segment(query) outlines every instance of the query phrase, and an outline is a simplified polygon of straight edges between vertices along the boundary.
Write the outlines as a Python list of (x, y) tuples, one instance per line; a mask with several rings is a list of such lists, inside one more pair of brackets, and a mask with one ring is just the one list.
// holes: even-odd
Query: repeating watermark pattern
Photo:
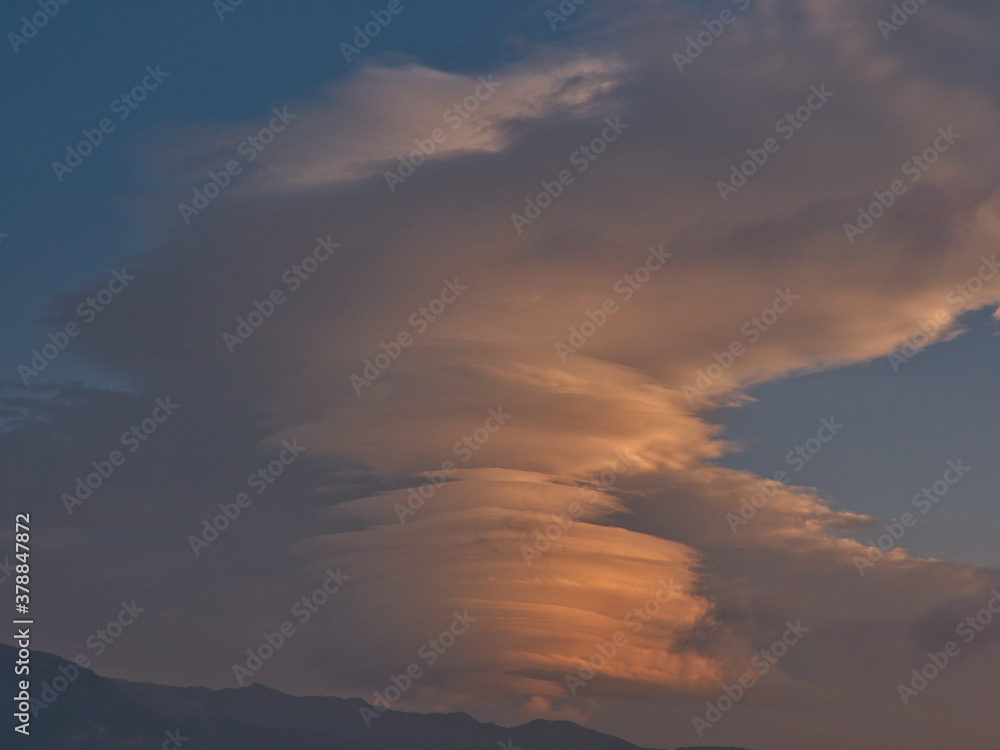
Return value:
[[(449, 133), (441, 127), (433, 129), (426, 139), (414, 138), (414, 144), (418, 147), (407, 156), (403, 155), (398, 156), (399, 165), (393, 170), (386, 170), (383, 174), (390, 192), (394, 192), (397, 186), (413, 175), (416, 169), (421, 165), (448, 139)], [(486, 101), (501, 84), (492, 75), (477, 77), (479, 84), (472, 93), (461, 101), (453, 103), (442, 115), (444, 122), (450, 125), (452, 133), (460, 128), (479, 107), (482, 102)]]
[[(874, 540), (867, 540), (868, 546), (865, 551), (865, 557), (854, 555), (853, 561), (860, 576), (864, 576), (866, 568), (871, 568), (887, 553), (897, 547), (908, 531), (918, 524), (919, 517), (908, 511), (902, 513), (899, 518), (883, 524), (884, 533)], [(927, 515), (971, 469), (959, 459), (947, 461), (947, 468), (941, 479), (935, 480), (930, 486), (925, 487), (911, 498), (911, 505), (923, 516)]]
[(997, 259), (997, 255), (993, 254), (991, 258), (987, 258), (984, 254), (980, 259), (982, 262), (978, 269), (963, 282), (957, 284), (946, 294), (946, 301), (952, 305), (955, 314), (962, 312), (968, 305), (971, 300), (982, 291), (986, 282), (992, 280), (1000, 270), (1000, 263)]
[[(873, 194), (876, 200), (866, 207), (858, 205), (855, 223), (845, 222), (842, 227), (848, 240), (853, 245), (859, 237), (864, 235), (896, 202), (898, 198), (906, 193), (908, 186), (902, 179), (895, 179), (885, 191), (875, 190)], [(911, 184), (918, 182), (937, 160), (946, 152), (963, 136), (952, 131), (951, 125), (937, 129), (938, 135), (931, 146), (904, 163), (901, 169), (904, 176), (909, 177)]]
[[(596, 643), (594, 652), (586, 659), (578, 659), (581, 665), (575, 674), (571, 673), (564, 674), (564, 682), (569, 693), (573, 696), (611, 662), (629, 642), (629, 635), (622, 629), (618, 629), (607, 638)], [(659, 581), (659, 587), (654, 594), (641, 604), (628, 611), (624, 616), (622, 622), (633, 635), (637, 635), (660, 611), (662, 606), (681, 593), (683, 589), (671, 578), (669, 582)]]
[(755, 344), (777, 321), (780, 315), (788, 311), (795, 302), (800, 299), (802, 295), (792, 294), (790, 286), (783, 289), (776, 289), (776, 296), (770, 305), (763, 310), (759, 316), (753, 316), (741, 326), (740, 331), (747, 343), (740, 339), (735, 339), (720, 353), (712, 353), (715, 362), (697, 370), (694, 385), (686, 384), (681, 388), (690, 405), (709, 390), (735, 363), (741, 357), (746, 353), (748, 345)]
[(31, 16), (22, 16), (21, 21), (20, 34), (13, 32), (8, 33), (8, 39), (12, 46), (14, 53), (18, 53), (21, 47), (27, 44), (38, 35), (40, 29), (45, 27), (60, 12), (60, 6), (68, 5), (71, 0), (38, 0), (39, 11), (34, 12)]
[(242, 5), (242, 0), (214, 0), (212, 5), (220, 21), (225, 21), (225, 16), (229, 13), (234, 12), (238, 6)]
[(360, 374), (351, 373), (349, 381), (358, 397), (362, 394), (364, 388), (371, 386), (399, 357), (404, 349), (414, 344), (416, 336), (425, 332), (459, 297), (468, 287), (456, 278), (443, 280), (444, 287), (441, 292), (425, 306), (420, 307), (408, 317), (407, 322), (415, 331), (414, 335), (405, 329), (397, 334), (387, 345), (384, 341), (380, 343), (381, 351), (372, 357), (363, 360), (363, 368)]
[(15, 566), (10, 561), (9, 557), (4, 557), (3, 561), (0, 565), (0, 584), (4, 583), (11, 578), (15, 570)]
[[(62, 493), (61, 498), (68, 514), (72, 515), (76, 506), (82, 506), (125, 462), (127, 457), (126, 453), (116, 449), (109, 453), (106, 460), (93, 461), (91, 465), (94, 471), (84, 476), (77, 477), (72, 493)], [(167, 421), (180, 406), (171, 401), (171, 396), (162, 399), (156, 399), (154, 408), (148, 417), (121, 434), (120, 441), (123, 448), (127, 448), (129, 453), (133, 453), (159, 429), (160, 425)]]
[[(442, 462), (440, 470), (424, 472), (428, 480), (415, 488), (410, 488), (406, 500), (406, 504), (395, 503), (393, 509), (399, 522), (404, 523), (408, 517), (413, 515), (424, 507), (425, 503), (433, 497), (439, 487), (458, 471), (458, 466), (452, 459), (447, 459)], [(503, 406), (489, 409), (483, 425), (454, 443), (452, 451), (464, 464), (491, 439), (492, 435), (498, 432), (512, 416), (503, 412)]]
[[(230, 354), (234, 353), (237, 346), (246, 342), (275, 312), (277, 308), (289, 299), (281, 287), (276, 287), (261, 301), (254, 298), (253, 309), (245, 316), (236, 317), (236, 327), (233, 333), (226, 331), (222, 334), (223, 341)], [(321, 263), (329, 259), (333, 250), (339, 248), (339, 244), (332, 241), (331, 236), (327, 235), (326, 239), (317, 235), (316, 244), (311, 253), (307, 254), (301, 261), (291, 266), (281, 274), (281, 281), (289, 288), (288, 293), (295, 293), (319, 268)]]
[[(359, 713), (367, 728), (371, 727), (373, 721), (379, 718), (410, 689), (424, 674), (420, 661), (413, 661), (399, 675), (391, 674), (383, 691), (374, 691), (372, 704), (360, 707)], [(433, 666), (471, 627), (479, 619), (470, 615), (467, 608), (462, 612), (454, 611), (452, 620), (448, 627), (435, 637), (429, 639), (418, 649), (417, 656), (427, 667)]]
[[(531, 567), (533, 559), (541, 556), (551, 549), (552, 545), (558, 541), (572, 524), (584, 514), (584, 507), (578, 502), (572, 502), (563, 514), (551, 514), (554, 521), (543, 529), (536, 529), (533, 535), (533, 542), (531, 546), (522, 544), (520, 550), (527, 566)], [(580, 491), (590, 505), (594, 503), (600, 498), (599, 492), (605, 492), (614, 486), (618, 477), (622, 476), (632, 469), (634, 457), (628, 457), (621, 451), (615, 451), (616, 460), (593, 481), (580, 487)], [(621, 462), (621, 469), (617, 468)]]
[[(613, 297), (608, 297), (594, 310), (588, 310), (585, 314), (586, 319), (577, 325), (570, 327), (567, 343), (559, 341), (555, 344), (555, 350), (564, 364), (569, 355), (576, 353), (608, 322), (609, 318), (620, 310), (619, 300)], [(662, 243), (659, 247), (650, 246), (645, 262), (615, 282), (612, 290), (619, 295), (621, 303), (628, 302), (640, 288), (651, 280), (653, 272), (661, 269), (673, 254), (664, 252)]]
[[(746, 184), (748, 180), (767, 164), (771, 156), (779, 151), (782, 144), (776, 137), (766, 138), (759, 149), (749, 148), (745, 152), (750, 158), (739, 164), (731, 164), (729, 180), (718, 180), (716, 186), (723, 202), (727, 202), (730, 196)], [(775, 130), (786, 142), (792, 139), (804, 125), (835, 93), (826, 89), (826, 83), (811, 87), (807, 100), (792, 112), (787, 113), (775, 123)]]
[(191, 739), (183, 735), (180, 728), (166, 731), (164, 735), (165, 738), (161, 744), (161, 750), (179, 750), (183, 744)]
[[(724, 517), (734, 534), (755, 518), (759, 511), (766, 507), (777, 492), (776, 483), (783, 485), (790, 483), (791, 475), (782, 469), (773, 474), (773, 481), (759, 480), (756, 483), (759, 489), (748, 497), (740, 497), (739, 515), (729, 513)], [(835, 417), (822, 418), (815, 436), (807, 439), (803, 444), (797, 445), (785, 455), (785, 462), (795, 473), (799, 472), (820, 453), (829, 442), (844, 429), (844, 425), (836, 422)]]
[[(685, 66), (693, 64), (694, 60), (700, 57), (706, 48), (710, 47), (735, 20), (737, 15), (729, 8), (721, 11), (716, 19), (707, 20), (702, 22), (705, 29), (692, 36), (686, 37), (687, 45), (683, 53), (676, 51), (672, 54), (672, 58), (679, 71), (683, 73)], [(749, 8), (751, 0), (730, 0), (736, 5), (741, 13)]]
[(371, 20), (354, 27), (353, 45), (346, 42), (340, 42), (340, 49), (349, 64), (366, 49), (374, 38), (380, 35), (383, 30), (389, 25), (396, 16), (402, 13), (405, 8), (399, 0), (390, 0), (384, 9), (370, 11)]
[(930, 319), (921, 319), (918, 323), (919, 330), (910, 336), (902, 338), (899, 348), (886, 355), (894, 373), (898, 374), (902, 365), (907, 364), (928, 344), (932, 341), (933, 337), (944, 329), (953, 318), (947, 309), (939, 308)]
[(145, 609), (137, 606), (136, 600), (132, 598), (131, 602), (122, 602), (118, 615), (104, 626), (93, 633), (85, 642), (88, 648), (92, 650), (95, 656), (100, 656), (123, 634), (125, 629), (134, 623)]
[(921, 320), (918, 324), (920, 330), (908, 337), (904, 337), (899, 348), (887, 355), (889, 361), (894, 373), (898, 373), (903, 365), (909, 363), (932, 339), (934, 335), (942, 331), (946, 325), (966, 308), (971, 300), (982, 291), (986, 282), (994, 278), (1000, 269), (1000, 264), (995, 253), (991, 259), (981, 255), (982, 263), (975, 273), (963, 282), (955, 285), (946, 296), (946, 300), (953, 309), (939, 308), (929, 320)]
[(200, 533), (189, 535), (188, 541), (196, 558), (214, 542), (239, 518), (243, 511), (252, 505), (255, 498), (263, 495), (284, 471), (289, 466), (306, 452), (306, 448), (299, 445), (296, 438), (291, 441), (283, 440), (283, 448), (275, 459), (264, 466), (259, 467), (247, 477), (246, 486), (254, 491), (253, 495), (246, 491), (239, 492), (232, 503), (219, 503), (220, 513), (211, 519), (204, 519)]
[(914, 15), (929, 1), (927, 0), (905, 0), (901, 4), (895, 3), (892, 6), (892, 12), (888, 19), (880, 19), (876, 24), (878, 29), (881, 33), (884, 40), (888, 40), (890, 35), (900, 30), (909, 20)]
[[(542, 191), (533, 197), (527, 196), (524, 199), (525, 206), (523, 215), (515, 212), (509, 215), (514, 228), (520, 236), (526, 227), (531, 225), (576, 179), (576, 175), (567, 168), (557, 174), (555, 179), (541, 182)], [(580, 174), (587, 170), (607, 149), (608, 145), (616, 141), (630, 125), (620, 122), (620, 116), (604, 118), (605, 125), (600, 134), (591, 140), (589, 144), (582, 145), (571, 153), (568, 159), (571, 165), (576, 167), (576, 174)]]
[[(648, 579), (640, 597), (659, 587), (645, 600), (623, 613), (619, 620), (612, 610), (608, 628), (584, 644), (579, 653), (588, 655), (563, 666), (565, 694), (575, 697), (600, 674), (611, 680), (610, 665), (632, 645), (638, 651), (636, 636), (658, 628), (673, 599), (686, 590), (672, 581)], [(86, 635), (73, 662), (58, 665), (53, 677), (42, 683), (37, 698), (30, 692), (27, 680), (16, 684), (14, 717), (22, 723), (15, 730), (27, 735), (30, 718), (37, 717), (80, 679), (81, 672), (108, 653), (147, 610), (137, 600), (108, 601), (109, 609), (99, 611), (99, 618), (88, 624), (78, 634)], [(287, 643), (318, 615), (352, 579), (338, 568), (328, 568), (302, 589), (311, 589), (249, 635), (244, 653), (235, 647), (231, 669), (236, 684), (242, 688), (260, 675)], [(384, 688), (374, 691), (372, 704), (362, 705), (359, 714), (366, 728), (391, 709), (415, 698), (417, 684), (478, 621), (468, 610), (443, 611), (427, 633), (422, 632), (414, 639), (415, 653), (400, 653), (400, 662), (388, 662)], [(221, 339), (230, 356), (276, 315), (291, 295), (314, 276), (340, 246), (330, 235), (316, 237), (316, 245), (307, 254), (232, 307), (210, 332), (217, 336), (223, 325), (233, 326), (221, 332)], [(991, 627), (1000, 613), (1000, 589), (993, 587), (981, 607), (956, 623), (953, 632), (948, 630), (914, 654), (916, 666), (904, 675), (905, 663), (893, 672), (882, 689), (888, 702), (891, 679), (900, 679), (895, 688), (904, 707), (913, 701)], [(799, 620), (786, 622), (782, 635), (754, 654), (748, 647), (749, 664), (738, 663), (721, 678), (722, 685), (712, 685), (703, 711), (700, 698), (691, 719), (698, 738), (717, 725), (776, 667), (811, 630)], [(58, 156), (49, 163), (58, 184), (82, 166), (170, 75), (160, 65), (146, 66), (138, 83), (105, 106), (103, 98), (90, 116), (78, 120), (93, 123), (92, 116), (101, 117), (92, 127), (82, 127), (80, 139), (65, 146), (65, 153), (56, 153), (57, 143), (50, 144), (51, 152), (34, 160), (36, 171), (44, 172), (44, 159)], [(519, 192), (508, 196), (510, 203), (494, 209), (500, 214), (512, 205), (519, 210), (508, 215), (516, 234), (520, 236), (631, 126), (620, 121), (621, 116), (608, 117), (583, 126), (602, 129), (588, 142), (570, 153), (567, 164), (563, 150), (574, 148), (573, 140), (558, 148), (550, 170), (560, 170), (551, 180), (541, 180), (541, 193), (525, 195), (522, 208), (516, 203)], [(454, 145), (449, 138), (471, 120), (468, 130), (477, 126), (474, 114), (491, 98), (501, 84), (492, 74), (479, 76), (469, 87), (476, 87), (464, 98), (452, 104), (393, 160), (389, 157), (379, 168), (392, 164), (383, 174), (388, 190), (393, 193), (432, 157)], [(567, 546), (568, 537), (581, 526), (573, 527), (579, 520), (585, 524), (595, 516), (588, 506), (603, 501), (598, 509), (618, 507), (607, 502), (617, 480), (632, 471), (639, 459), (617, 451), (613, 463), (592, 481), (579, 484), (580, 498), (561, 513), (538, 514), (538, 527), (522, 539), (530, 542), (519, 546), (522, 557), (529, 568), (549, 551)], [(566, 320), (568, 335), (553, 348), (562, 362), (578, 352), (652, 279), (674, 253), (665, 253), (663, 244), (650, 248), (640, 264), (587, 300), (587, 309)], [(85, 457), (101, 456), (82, 470), (71, 489), (67, 477), (60, 497), (68, 515), (86, 504), (180, 407), (169, 396), (157, 398), (150, 413), (146, 404), (141, 415), (149, 415), (120, 434), (119, 445), (113, 442)], [(287, 106), (271, 109), (269, 122), (226, 153), (224, 165), (182, 185), (168, 205), (185, 196), (185, 201), (176, 205), (184, 224), (189, 224), (228, 188), (298, 115), (290, 114)], [(905, 512), (871, 530), (866, 548), (859, 544), (853, 562), (860, 576), (889, 554), (897, 559), (910, 531), (929, 515), (972, 469), (960, 459), (948, 460), (943, 475), (912, 496)], [(456, 277), (444, 280), (440, 293), (405, 319), (388, 322), (403, 329), (388, 342), (373, 346), (374, 336), (368, 343), (371, 349), (356, 351), (359, 360), (366, 352), (373, 355), (354, 365), (359, 372), (348, 375), (356, 396), (360, 397), (469, 289)], [(774, 157), (834, 95), (825, 85), (812, 86), (803, 103), (755, 138), (756, 146), (743, 151), (715, 186), (723, 203), (749, 182), (758, 172), (763, 172)], [(421, 473), (428, 480), (409, 489), (404, 500), (393, 504), (393, 512), (401, 525), (433, 500), (436, 492), (466, 464), (476, 458), (512, 416), (501, 405), (474, 416), (465, 429), (469, 432), (454, 442), (440, 469)], [(38, 339), (35, 347), (16, 370), (26, 388), (69, 346), (136, 278), (123, 269), (111, 271), (111, 278), (75, 308), (76, 318)], [(274, 448), (275, 457), (247, 477), (244, 490), (229, 496), (233, 502), (218, 502), (220, 513), (202, 521), (201, 527), (187, 537), (188, 544), (197, 559), (307, 450), (294, 439)], [(783, 456), (786, 467), (773, 474), (773, 480), (759, 479), (755, 490), (748, 485), (748, 496), (739, 498), (739, 510), (724, 517), (734, 535), (762, 512), (783, 487), (812, 462), (845, 428), (833, 416), (820, 419), (818, 428)], [(716, 391), (715, 386), (801, 296), (789, 288), (775, 289), (776, 297), (759, 315), (754, 315), (739, 328), (740, 335), (720, 352), (713, 352), (706, 366), (694, 372), (693, 385), (685, 384), (681, 389), (690, 405)], [(965, 310), (996, 276), (1000, 266), (997, 256), (981, 256), (982, 264), (970, 277), (948, 290), (940, 309), (911, 329), (917, 332), (902, 339), (897, 349), (886, 356), (896, 374)], [(858, 206), (856, 218), (841, 227), (852, 246), (907, 193), (961, 137), (950, 126), (937, 129), (932, 145), (902, 164), (901, 173), (884, 190), (873, 190), (874, 202)], [(678, 42), (671, 58), (680, 74), (697, 60), (749, 11), (753, 0), (720, 0), (712, 5), (714, 16), (695, 17), (685, 42)], [(345, 23), (339, 48), (349, 66), (376, 42), (411, 0), (377, 0), (378, 8), (354, 11), (359, 22), (350, 33)], [(29, 13), (21, 17), (19, 28), (7, 33), (15, 55), (44, 29), (71, 0), (24, 0)], [(900, 30), (929, 0), (899, 0), (874, 24), (885, 42)], [(552, 31), (567, 23), (587, 0), (546, 0), (550, 4), (543, 14)], [(28, 587), (30, 570), (26, 555), (21, 565), (12, 565), (8, 556), (0, 562), (0, 585), (13, 577), (12, 588)], [(26, 675), (31, 671), (31, 633), (26, 627), (16, 631), (13, 638), (18, 649), (15, 674)], [(192, 741), (178, 728), (164, 731), (166, 724), (153, 724), (153, 734), (164, 750), (179, 750)], [(242, 0), (210, 0), (213, 13), (223, 22), (242, 5)], [(499, 750), (521, 750), (510, 740), (498, 740), (499, 732), (487, 738), (497, 741)], [(868, 184), (865, 191), (896, 174), (890, 171)], [(871, 39), (871, 17), (864, 19), (863, 35)], [(767, 631), (767, 640), (781, 630), (780, 619)], [(532, 83), (529, 99), (547, 87)], [(31, 539), (15, 534), (18, 550)], [(268, 461), (271, 455), (248, 459), (253, 464)], [(710, 178), (719, 174), (705, 176), (701, 189), (706, 193)], [(425, 291), (428, 298), (437, 290), (437, 281)], [(529, 21), (539, 29), (542, 21), (535, 15)], [(27, 616), (27, 588), (24, 594), (23, 616)], [(206, 502), (213, 514), (217, 497)], [(428, 633), (437, 633), (422, 643), (417, 640)], [(972, 611), (982, 600), (975, 599), (967, 611)], [(208, 0), (198, 10), (207, 15)], [(185, 522), (193, 525), (197, 516), (192, 515)], [(181, 547), (182, 532), (173, 541)], [(566, 487), (566, 499), (576, 494)], [(835, 220), (826, 228), (835, 232)], [(0, 244), (9, 236), (0, 232)], [(236, 475), (233, 490), (240, 489)], [(934, 646), (948, 638), (938, 651)], [(143, 602), (153, 609), (157, 603)]]
[[(262, 670), (265, 664), (298, 632), (292, 620), (285, 620), (272, 631), (262, 633), (262, 641), (256, 646), (246, 648), (247, 658), (244, 663), (232, 664), (232, 672), (239, 686), (245, 686), (246, 681)], [(326, 576), (319, 586), (309, 594), (298, 599), (290, 608), (290, 613), (298, 622), (300, 626), (306, 624), (351, 578), (338, 567), (336, 571), (326, 570)]]
[[(101, 656), (117, 641), (121, 638), (127, 628), (134, 624), (146, 609), (137, 605), (136, 599), (129, 601), (121, 601), (118, 613), (110, 619), (108, 623), (86, 638), (85, 645), (93, 654), (94, 658)], [(43, 681), (38, 695), (31, 698), (31, 710), (33, 718), (38, 718), (40, 712), (54, 703), (80, 676), (80, 668), (88, 669), (92, 668), (92, 661), (85, 651), (76, 655), (71, 664), (58, 666), (59, 675), (48, 681)]]
[(83, 653), (77, 655), (75, 664), (63, 665), (58, 666), (59, 675), (51, 681), (43, 681), (38, 695), (30, 697), (30, 705), (32, 717), (37, 718), (42, 710), (52, 705), (68, 688), (79, 676), (80, 672), (79, 667), (89, 668), (90, 659)]
[(561, 0), (555, 9), (547, 9), (545, 12), (545, 18), (549, 23), (551, 30), (555, 31), (558, 25), (567, 21), (586, 0)]
[(794, 622), (786, 621), (787, 629), (769, 648), (761, 649), (759, 653), (751, 658), (749, 667), (734, 684), (722, 686), (722, 694), (716, 700), (707, 702), (704, 716), (692, 715), (692, 722), (699, 738), (704, 736), (705, 731), (717, 725), (732, 708), (744, 698), (748, 691), (757, 685), (762, 677), (766, 675), (789, 652), (790, 648), (800, 642), (803, 635), (809, 632), (810, 628), (802, 625), (800, 619)]
[(191, 203), (180, 202), (177, 208), (186, 225), (190, 223), (193, 217), (200, 215), (232, 182), (242, 171), (245, 165), (253, 162), (274, 140), (277, 134), (285, 130), (290, 123), (297, 118), (296, 114), (289, 113), (287, 104), (280, 109), (276, 107), (272, 108), (272, 116), (268, 124), (260, 128), (257, 132), (246, 137), (236, 148), (237, 155), (242, 158), (230, 159), (221, 169), (209, 171), (202, 186), (192, 189)]
[[(57, 160), (52, 161), (51, 166), (55, 177), (61, 184), (66, 176), (82, 165), (84, 159), (91, 155), (115, 129), (115, 123), (109, 116), (100, 120), (94, 128), (84, 128), (81, 132), (84, 137), (74, 145), (69, 143), (65, 148), (66, 153), (64, 163)], [(155, 67), (146, 66), (146, 75), (127, 93), (123, 93), (110, 104), (111, 113), (118, 115), (117, 120), (124, 121), (170, 74), (161, 70), (158, 63)]]
[[(927, 652), (928, 660), (918, 668), (913, 668), (910, 673), (911, 677), (908, 684), (897, 683), (897, 691), (904, 706), (908, 705), (911, 700), (919, 695), (961, 652), (961, 647), (957, 640), (949, 640), (939, 652)], [(996, 587), (990, 592), (991, 598), (974, 615), (968, 616), (959, 622), (955, 628), (956, 635), (960, 637), (966, 646), (970, 644), (995, 620), (994, 615), (1000, 615), (1000, 591)]]
[[(27, 364), (19, 364), (17, 370), (25, 387), (32, 377), (36, 377), (67, 348), (71, 340), (80, 334), (83, 329), (81, 325), (74, 321), (68, 321), (61, 330), (47, 334), (49, 341), (40, 348), (31, 349), (31, 358)], [(111, 270), (112, 277), (99, 291), (88, 297), (76, 307), (75, 311), (85, 325), (94, 321), (99, 313), (103, 311), (113, 303), (117, 295), (122, 293), (135, 277), (127, 273), (124, 266), (121, 271)]]

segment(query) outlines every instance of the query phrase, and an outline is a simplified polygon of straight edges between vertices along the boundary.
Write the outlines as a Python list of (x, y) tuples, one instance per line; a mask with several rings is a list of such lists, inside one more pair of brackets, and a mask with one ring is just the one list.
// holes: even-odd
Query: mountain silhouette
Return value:
[[(37, 714), (31, 718), (29, 743), (17, 744), (54, 750), (397, 750), (644, 750), (623, 740), (565, 721), (536, 720), (512, 729), (478, 721), (464, 713), (424, 714), (387, 710), (367, 728), (359, 710), (368, 704), (361, 700), (332, 697), (295, 697), (258, 684), (243, 688), (212, 689), (197, 687), (175, 687), (104, 678), (55, 655), (33, 650), (31, 660), (31, 692)], [(4, 667), (0, 679), (4, 695), (17, 695), (15, 670)], [(13, 665), (16, 648), (0, 643), (4, 664)], [(677, 750), (742, 750), (737, 748), (683, 748)]]

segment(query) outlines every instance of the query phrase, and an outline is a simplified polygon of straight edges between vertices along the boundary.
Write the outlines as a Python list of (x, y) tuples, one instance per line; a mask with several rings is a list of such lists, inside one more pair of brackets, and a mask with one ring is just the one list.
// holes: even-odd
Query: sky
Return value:
[(293, 694), (361, 697), (411, 711), (461, 711), (505, 726), (540, 718), (573, 720), (649, 748), (708, 745), (782, 749), (995, 747), (995, 719), (987, 712), (1000, 660), (996, 467), (1000, 206), (995, 138), (1000, 115), (994, 3), (775, 0), (585, 2), (183, 3), (181, 7), (67, 3), (36, 29), (39, 4), (16, 0), (0, 16), (4, 32), (0, 247), (5, 263), (0, 330), (0, 559), (13, 557), (14, 514), (31, 513), (34, 646), (127, 680), (224, 688), (259, 682)]

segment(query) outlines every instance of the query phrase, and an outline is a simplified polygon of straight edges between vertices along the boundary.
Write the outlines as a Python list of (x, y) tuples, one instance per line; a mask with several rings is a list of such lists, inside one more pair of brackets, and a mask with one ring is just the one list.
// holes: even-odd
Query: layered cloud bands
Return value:
[[(293, 437), (308, 447), (309, 482), (274, 486), (260, 513), (281, 540), (299, 573), (267, 573), (259, 589), (237, 553), (216, 547), (220, 589), (206, 599), (185, 680), (225, 685), (240, 644), (281, 617), (284, 601), (327, 568), (341, 567), (353, 580), (259, 679), (292, 690), (371, 696), (414, 661), (424, 675), (398, 704), (409, 709), (464, 709), (499, 721), (565, 715), (655, 746), (699, 743), (692, 721), (796, 620), (810, 631), (706, 737), (711, 743), (787, 747), (928, 747), (996, 742), (973, 697), (994, 685), (998, 653), (985, 636), (933, 684), (935, 707), (952, 720), (902, 705), (895, 686), (954, 634), (954, 624), (983, 605), (1000, 574), (893, 552), (861, 577), (854, 560), (865, 548), (844, 535), (876, 521), (830, 504), (810, 489), (766, 482), (768, 502), (737, 534), (728, 520), (759, 487), (759, 478), (710, 463), (730, 449), (708, 418), (713, 405), (738, 403), (751, 384), (887, 355), (942, 308), (949, 291), (1000, 247), (996, 90), (977, 64), (951, 52), (983, 42), (980, 29), (998, 20), (994, 9), (930, 3), (887, 45), (867, 3), (772, 0), (742, 14), (682, 72), (670, 56), (720, 14), (697, 4), (640, 3), (576, 42), (580, 55), (540, 47), (491, 74), (498, 85), (452, 130), (446, 114), (487, 87), (480, 75), (371, 64), (297, 108), (297, 127), (261, 156), (256, 175), (185, 226), (174, 218), (162, 247), (137, 261), (136, 288), (79, 348), (149, 388), (184, 393), (265, 455)], [(175, 533), (133, 553), (147, 569), (168, 573), (215, 495), (235, 492), (244, 479), (234, 468), (207, 463), (145, 501)], [(328, 234), (341, 247), (292, 291), (282, 276)], [(289, 297), (230, 353), (224, 340), (277, 287)], [(431, 664), (418, 653), (464, 609), (478, 620)], [(566, 683), (617, 630), (628, 637), (575, 695)], [(436, 129), (447, 136), (397, 185), (384, 177)], [(188, 148), (208, 155), (234, 137), (222, 132)], [(1000, 284), (988, 282), (970, 306), (1000, 303)], [(183, 612), (187, 596), (166, 586), (163, 610)], [(954, 142), (933, 159), (921, 157), (949, 127)], [(929, 340), (958, 334), (948, 314)], [(90, 540), (65, 542), (75, 555), (94, 555)], [(246, 602), (265, 599), (279, 603), (263, 613)]]

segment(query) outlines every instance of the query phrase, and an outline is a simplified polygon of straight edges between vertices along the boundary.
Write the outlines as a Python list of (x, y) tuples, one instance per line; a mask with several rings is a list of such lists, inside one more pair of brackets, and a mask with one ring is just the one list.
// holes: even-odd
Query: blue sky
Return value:
[[(933, 345), (895, 369), (887, 356), (872, 362), (784, 380), (750, 390), (756, 401), (719, 413), (728, 438), (740, 443), (744, 449), (721, 460), (720, 464), (769, 476), (782, 469), (792, 474), (794, 483), (813, 487), (839, 507), (889, 520), (912, 508), (911, 497), (942, 476), (948, 460), (960, 458), (973, 469), (907, 537), (904, 546), (920, 554), (970, 564), (1000, 566), (994, 525), (1000, 469), (994, 458), (997, 441), (1000, 398), (994, 383), (1000, 360), (997, 323), (987, 311), (965, 315), (961, 322), (968, 332), (950, 341)], [(824, 417), (835, 417), (845, 428), (799, 470), (785, 456), (817, 433)]]
[[(18, 147), (5, 149), (0, 223), (6, 267), (0, 311), (5, 323), (0, 368), (16, 369), (31, 349), (45, 342), (46, 326), (32, 326), (54, 295), (73, 292), (152, 243), (156, 236), (135, 213), (134, 199), (159, 190), (139, 164), (138, 151), (159, 132), (257, 121), (285, 102), (310, 97), (367, 61), (389, 53), (452, 72), (480, 72), (491, 68), (512, 51), (518, 37), (557, 37), (532, 3), (481, 7), (459, 2), (421, 2), (404, 4), (406, 23), (390, 23), (359, 56), (347, 62), (339, 44), (354, 39), (353, 26), (371, 21), (379, 5), (295, 1), (281, 4), (242, 3), (220, 17), (210, 1), (140, 8), (122, 0), (111, 0), (98, 7), (77, 2), (66, 5), (26, 44), (6, 42), (0, 90), (5, 101), (22, 103), (0, 126), (4, 142)], [(112, 117), (116, 130), (72, 173), (59, 183), (50, 165), (104, 117)], [(123, 121), (110, 111), (111, 103), (142, 80), (146, 67), (160, 64), (170, 77)], [(20, 35), (24, 15), (39, 12), (35, 2), (17, 2), (4, 7), (2, 29)], [(50, 372), (67, 374), (66, 362), (58, 361)]]
[[(644, 745), (935, 750), (945, 742), (991, 748), (996, 724), (974, 699), (993, 690), (1000, 651), (994, 636), (936, 682), (923, 712), (900, 701), (896, 686), (1000, 586), (996, 515), (1000, 275), (991, 274), (961, 315), (947, 299), (1000, 245), (996, 7), (948, 0), (916, 5), (905, 26), (883, 33), (894, 4), (844, 0), (666, 0), (478, 3), (411, 0), (342, 3), (245, 0), (221, 18), (212, 0), (175, 4), (69, 2), (17, 52), (8, 42), (39, 3), (17, 0), (0, 12), (2, 121), (0, 355), (0, 490), (6, 519), (29, 509), (36, 529), (39, 647), (72, 659), (123, 600), (142, 599), (150, 612), (93, 666), (104, 675), (172, 684), (235, 687), (233, 665), (287, 614), (288, 602), (342, 567), (350, 583), (258, 677), (286, 692), (369, 698), (462, 608), (482, 619), (395, 707), (418, 711), (458, 710), (508, 726), (540, 717), (575, 721)], [(748, 700), (707, 732), (695, 721), (760, 651), (799, 618), (815, 628)], [(856, 566), (880, 528), (958, 459), (973, 468), (893, 551), (861, 576)], [(825, 418), (845, 426), (737, 535), (726, 522), (763, 477), (791, 468), (784, 456), (816, 435)], [(669, 579), (676, 592), (579, 696), (567, 689), (566, 677)], [(285, 108), (294, 118), (189, 222), (178, 207), (239, 153), (237, 146)], [(70, 322), (82, 329), (55, 362), (24, 384), (17, 369)], [(108, 117), (102, 142), (60, 181), (51, 165)], [(889, 356), (938, 313), (933, 342), (895, 370)], [(390, 21), (350, 63), (340, 49), (377, 16)], [(411, 515), (399, 511), (450, 460), (449, 475)], [(616, 282), (642, 270), (656, 247), (666, 253), (626, 298)], [(141, 83), (147, 97), (121, 120), (119, 97)], [(931, 149), (934, 165), (912, 181), (904, 165)], [(89, 296), (112, 301), (88, 323), (77, 309)], [(881, 214), (862, 233), (844, 231), (864, 211)], [(884, 211), (877, 202), (898, 179), (908, 181)], [(305, 446), (292, 465), (279, 460), (288, 443)], [(959, 134), (946, 150), (934, 145), (944, 127)], [(789, 139), (775, 123), (804, 114)], [(556, 10), (577, 9), (551, 28)], [(401, 183), (386, 178), (415, 163)], [(285, 279), (311, 266), (302, 284)]]

